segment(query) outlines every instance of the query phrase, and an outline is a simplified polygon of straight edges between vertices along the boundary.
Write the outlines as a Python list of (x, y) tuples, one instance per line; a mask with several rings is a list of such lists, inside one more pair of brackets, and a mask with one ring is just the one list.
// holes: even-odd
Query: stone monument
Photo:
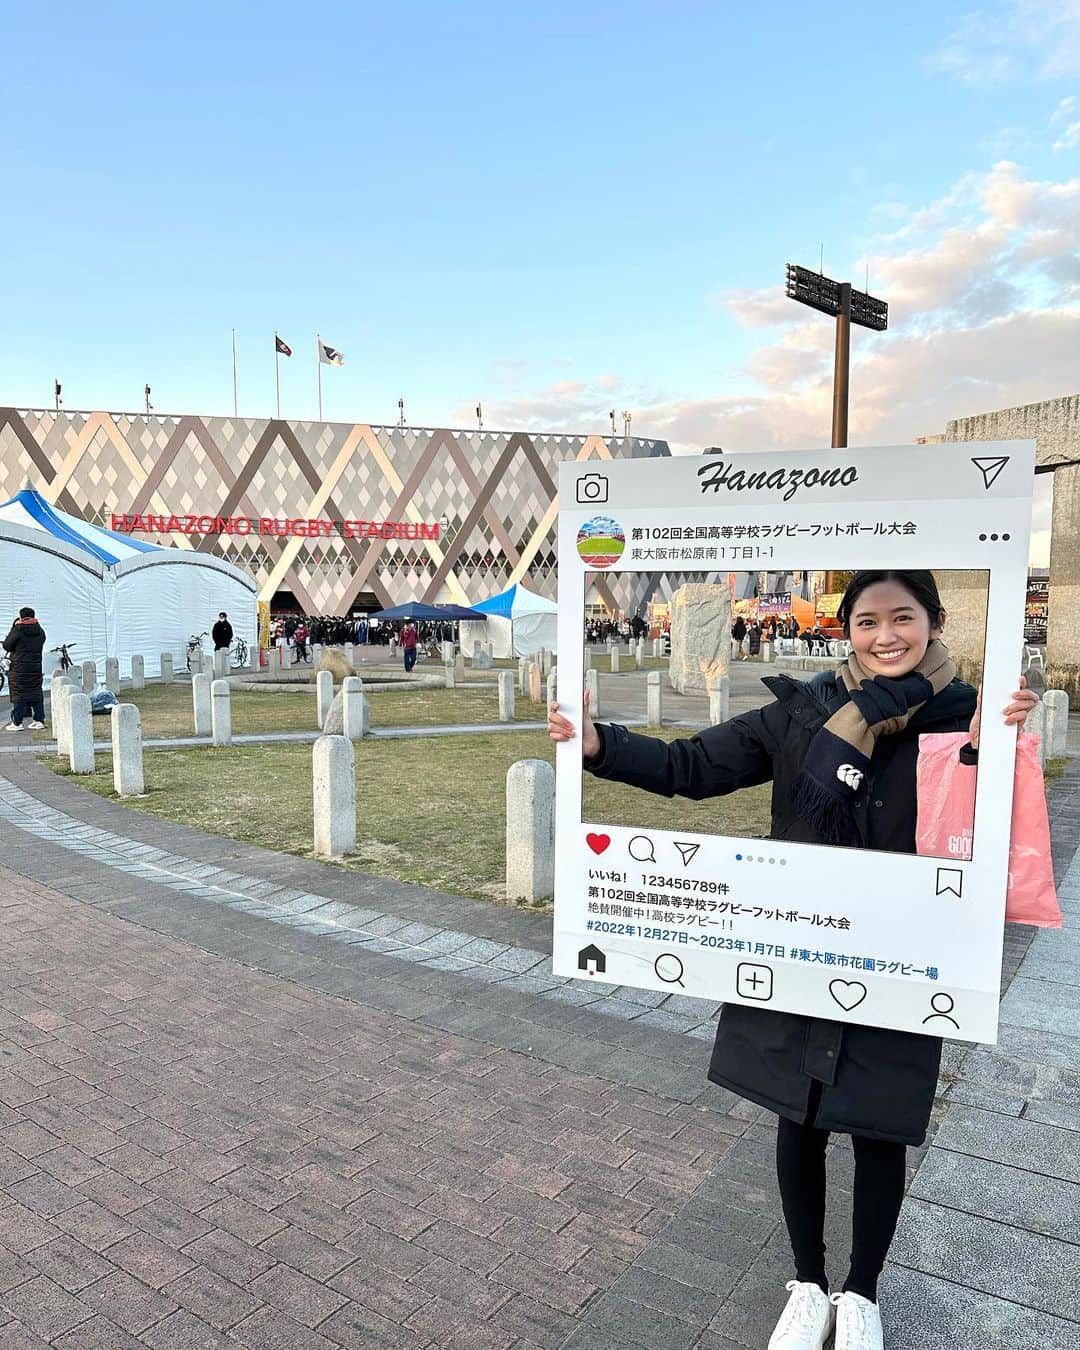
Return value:
[(730, 594), (727, 585), (689, 583), (676, 590), (671, 596), (671, 650), (669, 664), (669, 675), (673, 691), (682, 694), (705, 694), (719, 678), (729, 673), (731, 644)]

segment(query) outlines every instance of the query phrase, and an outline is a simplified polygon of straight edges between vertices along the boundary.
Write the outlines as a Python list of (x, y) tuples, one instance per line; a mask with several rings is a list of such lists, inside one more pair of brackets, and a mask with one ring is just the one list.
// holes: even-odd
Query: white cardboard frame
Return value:
[[(980, 569), (989, 571), (982, 726), (973, 859), (963, 863), (913, 855), (657, 830), (650, 826), (645, 792), (640, 829), (582, 820), (581, 737), (558, 746), (554, 952), (555, 974), (985, 1043), (996, 1041), (1016, 732), (997, 715), (1017, 685), (1022, 644), (1035, 447), (1032, 441), (780, 453), (564, 463), (560, 469), (559, 570), (559, 704), (578, 723), (581, 706), (585, 573), (599, 570), (577, 552), (578, 530), (597, 514), (614, 517), (625, 531), (625, 552), (608, 570), (687, 572), (888, 567)], [(696, 930), (589, 913), (589, 887), (618, 891), (609, 874), (624, 875), (624, 889), (642, 891), (646, 873), (728, 885), (728, 906), (813, 909), (850, 918), (850, 931), (738, 915)], [(689, 527), (756, 528), (757, 535), (704, 540), (719, 553), (713, 560), (640, 557), (656, 541), (634, 539), (633, 532)], [(629, 841), (643, 832), (653, 841), (656, 864), (633, 859)], [(610, 843), (598, 857), (585, 841), (587, 835), (609, 835)], [(874, 533), (875, 525), (914, 524), (907, 534)], [(685, 866), (676, 841), (701, 845)], [(703, 545), (663, 540), (669, 554)], [(856, 534), (835, 532), (854, 523), (872, 527)], [(830, 955), (858, 962), (845, 965), (827, 961)]]

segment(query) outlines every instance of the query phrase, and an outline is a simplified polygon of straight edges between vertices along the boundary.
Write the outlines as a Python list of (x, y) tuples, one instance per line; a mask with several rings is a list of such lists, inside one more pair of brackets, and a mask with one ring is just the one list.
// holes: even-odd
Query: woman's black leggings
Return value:
[[(853, 1206), (852, 1247), (849, 1273), (842, 1288), (877, 1302), (877, 1284), (896, 1228), (905, 1188), (906, 1145), (852, 1135), (855, 1166)], [(777, 1141), (777, 1170), (783, 1210), (796, 1263), (796, 1279), (816, 1283), (829, 1292), (825, 1264), (826, 1146), (830, 1133), (780, 1117)]]

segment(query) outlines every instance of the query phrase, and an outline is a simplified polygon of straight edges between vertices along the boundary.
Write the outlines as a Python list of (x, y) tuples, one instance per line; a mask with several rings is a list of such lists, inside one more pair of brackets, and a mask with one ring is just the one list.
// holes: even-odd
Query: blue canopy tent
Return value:
[(440, 621), (445, 622), (450, 620), (445, 608), (414, 601), (375, 612), (368, 617), (384, 621)]
[(463, 622), (461, 630), (461, 648), (468, 656), (477, 641), (491, 641), (495, 658), (502, 658), (532, 655), (543, 649), (555, 652), (557, 645), (557, 606), (555, 602), (537, 594), (518, 583), (497, 595), (476, 603), (472, 607), (487, 619), (486, 631), (477, 623)]

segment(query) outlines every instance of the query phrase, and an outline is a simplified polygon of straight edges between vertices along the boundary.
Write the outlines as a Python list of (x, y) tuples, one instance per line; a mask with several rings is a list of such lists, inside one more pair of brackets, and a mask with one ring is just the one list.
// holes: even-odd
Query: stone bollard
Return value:
[(552, 667), (552, 654), (547, 648), (541, 648), (539, 655), (539, 662), (541, 669), (541, 673), (545, 676), (549, 675)]
[(342, 684), (343, 720), (343, 734), (350, 740), (362, 739), (370, 734), (370, 705), (363, 691), (363, 681), (358, 677), (346, 677)]
[(528, 697), (535, 702), (540, 702), (542, 698), (542, 682), (540, 668), (537, 663), (533, 662), (529, 666), (529, 682)]
[(444, 664), (444, 687), (451, 689), (456, 688), (457, 682), (455, 665), (452, 661)]
[(163, 684), (172, 684), (175, 678), (174, 671), (174, 660), (172, 652), (164, 652), (160, 654), (160, 679)]
[(598, 673), (595, 669), (591, 669), (585, 673), (585, 689), (589, 696), (590, 702), (589, 709), (591, 717), (595, 720), (600, 714), (600, 707), (598, 677)]
[(137, 654), (132, 656), (131, 661), (131, 686), (133, 690), (142, 690), (145, 686), (145, 665), (143, 656)]
[(762, 641), (760, 650), (762, 661), (768, 663), (772, 662), (774, 658), (774, 647), (773, 643), (766, 641)]
[(203, 672), (203, 668), (204, 664), (203, 660), (204, 654), (201, 647), (197, 647), (188, 654), (188, 668), (192, 677)]
[(654, 658), (662, 658), (664, 654), (663, 647), (663, 639), (659, 637), (653, 639), (652, 646), (652, 653)]
[(1040, 763), (1044, 768), (1048, 757), (1048, 710), (1046, 704), (1041, 698), (1029, 714), (1021, 728), (1024, 732), (1036, 734), (1039, 738), (1039, 746), (1038, 750)]
[(115, 695), (119, 695), (120, 685), (119, 662), (116, 657), (107, 657), (105, 663), (105, 687)]
[(551, 764), (539, 759), (527, 759), (513, 764), (507, 773), (506, 786), (506, 892), (509, 899), (522, 899), (532, 903), (549, 899), (554, 892), (554, 827), (555, 775)]
[(647, 674), (647, 725), (651, 728), (658, 728), (662, 726), (662, 696), (661, 675), (659, 671), (652, 671)]
[(352, 643), (345, 643), (343, 650), (346, 661), (350, 669), (356, 669), (356, 646)]
[(729, 720), (730, 714), (730, 676), (720, 676), (713, 684), (709, 692), (709, 715), (710, 725), (717, 726)]
[(352, 742), (347, 736), (320, 736), (313, 746), (313, 817), (314, 851), (316, 855), (330, 858), (339, 857), (355, 847), (357, 836), (355, 758)]
[(1047, 710), (1047, 737), (1049, 758), (1061, 758), (1066, 756), (1069, 709), (1069, 700), (1066, 690), (1053, 689), (1047, 691), (1042, 698)]
[(194, 732), (195, 736), (209, 736), (212, 732), (211, 693), (210, 689), (211, 683), (209, 675), (199, 673), (192, 676)]
[(114, 789), (120, 797), (144, 794), (145, 790), (140, 712), (136, 705), (121, 703), (112, 708), (110, 714)]
[(610, 653), (610, 666), (612, 675), (620, 673), (620, 653), (618, 647), (612, 647)]
[(592, 669), (592, 652), (590, 647), (585, 646), (583, 652), (583, 672)]
[(324, 727), (328, 711), (333, 701), (334, 694), (332, 673), (328, 670), (318, 671), (316, 678), (316, 711), (317, 725), (320, 730)]
[(87, 660), (82, 663), (81, 672), (81, 684), (82, 692), (87, 693), (91, 693), (95, 689), (97, 681), (97, 672), (96, 663), (92, 660)]
[(545, 711), (550, 708), (551, 704), (557, 700), (557, 668), (553, 667), (550, 672), (546, 685), (545, 694)]
[(513, 721), (515, 717), (515, 696), (513, 674), (509, 671), (500, 671), (497, 678), (499, 718), (500, 722), (508, 723)]
[(518, 682), (519, 692), (524, 696), (528, 696), (529, 690), (529, 661), (528, 657), (523, 656), (519, 658)]
[(51, 693), (50, 717), (53, 735), (56, 741), (56, 753), (59, 758), (64, 759), (70, 755), (70, 715), (69, 704), (70, 696), (77, 691), (77, 685), (69, 676), (54, 682)]
[(452, 664), (454, 659), (454, 642), (444, 639), (441, 643), (441, 649), (442, 659), (444, 664)]
[(645, 651), (644, 638), (639, 638), (634, 649), (635, 661), (637, 669), (643, 669), (645, 665)]
[(272, 646), (267, 649), (267, 663), (266, 667), (268, 675), (275, 676), (281, 671), (281, 649), (276, 646)]
[(311, 643), (311, 662), (314, 667), (318, 667), (323, 659), (324, 653), (324, 646), (320, 643)]
[(216, 679), (222, 679), (228, 676), (230, 667), (229, 653), (229, 649), (224, 648), (220, 649), (216, 649), (213, 654), (213, 674)]
[(67, 718), (70, 728), (69, 761), (71, 772), (77, 774), (93, 774), (95, 766), (95, 759), (91, 705), (90, 698), (88, 694), (73, 691), (68, 698)]
[(215, 679), (210, 686), (211, 720), (212, 743), (216, 746), (227, 746), (232, 744), (231, 710), (231, 692), (229, 682), (223, 679)]

